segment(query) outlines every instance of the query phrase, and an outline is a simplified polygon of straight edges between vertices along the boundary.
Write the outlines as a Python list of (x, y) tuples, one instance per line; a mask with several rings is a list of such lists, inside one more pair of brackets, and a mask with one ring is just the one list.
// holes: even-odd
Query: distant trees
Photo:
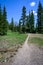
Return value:
[[(26, 7), (24, 5), (22, 11), (22, 16), (20, 20), (22, 21), (20, 22), (19, 20), (20, 26), (20, 31), (25, 32), (35, 33), (37, 31), (39, 33), (43, 33), (43, 8), (41, 2), (39, 2), (37, 13), (37, 22), (36, 27), (35, 29), (34, 24), (35, 18), (34, 20), (34, 15), (33, 11), (30, 11), (28, 16), (27, 14), (26, 16)], [(22, 22), (22, 23), (21, 24), (21, 22)]]
[(37, 23), (38, 29), (38, 33), (43, 33), (43, 8), (41, 2), (39, 2), (37, 13)]
[(14, 19), (12, 18), (10, 23), (9, 24), (9, 30), (13, 31), (11, 32), (16, 32), (20, 31), (19, 25), (15, 22), (14, 23)]
[(4, 7), (2, 11), (1, 6), (0, 4), (0, 35), (6, 35), (7, 33), (8, 27), (7, 29), (8, 25), (7, 18), (7, 14), (5, 6)]
[(26, 23), (26, 27), (28, 32), (33, 33), (34, 31), (34, 15), (32, 10), (30, 13), (29, 11), (29, 15), (27, 17)]
[(21, 23), (22, 23), (20, 18), (19, 23), (19, 32), (22, 33), (22, 27)]
[(14, 21), (12, 17), (11, 21), (10, 26), (9, 26), (11, 31), (14, 32)]
[(22, 11), (22, 16), (20, 20), (19, 21), (19, 32), (21, 32), (22, 30), (23, 33), (28, 32), (33, 33), (34, 31), (34, 16), (33, 11), (29, 12), (29, 15), (27, 17), (26, 12), (26, 7), (24, 5)]

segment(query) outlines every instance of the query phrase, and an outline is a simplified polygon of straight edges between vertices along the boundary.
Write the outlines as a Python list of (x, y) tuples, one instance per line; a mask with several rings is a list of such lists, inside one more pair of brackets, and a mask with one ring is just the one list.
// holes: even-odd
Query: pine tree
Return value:
[(31, 11), (30, 16), (30, 21), (29, 19), (30, 25), (30, 32), (33, 33), (34, 31), (34, 16), (33, 11)]
[(7, 18), (7, 14), (5, 6), (4, 5), (3, 12), (3, 16), (2, 20), (3, 18), (2, 23), (2, 34), (5, 35), (7, 34), (8, 27), (7, 29), (8, 25)]
[(1, 4), (0, 7), (0, 35), (2, 35), (2, 13)]
[(30, 32), (30, 11), (28, 17), (27, 15), (26, 24), (26, 31), (29, 32)]
[(21, 19), (19, 21), (19, 33), (22, 33), (22, 30)]
[(26, 20), (26, 10), (25, 6), (23, 6), (22, 13), (22, 18), (21, 16), (22, 22), (22, 28), (23, 34), (25, 32), (25, 28)]
[(41, 33), (43, 33), (43, 9), (42, 7), (41, 19)]
[(41, 25), (42, 21), (42, 6), (40, 1), (39, 3), (37, 13), (37, 20), (38, 28), (38, 32), (41, 33), (42, 23)]
[(14, 29), (14, 21), (12, 17), (10, 25), (10, 29), (13, 33)]

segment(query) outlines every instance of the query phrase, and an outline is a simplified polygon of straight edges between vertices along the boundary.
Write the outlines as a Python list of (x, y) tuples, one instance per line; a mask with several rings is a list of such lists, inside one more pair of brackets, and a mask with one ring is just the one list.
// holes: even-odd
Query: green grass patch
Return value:
[(18, 32), (14, 32), (8, 31), (7, 35), (4, 36), (0, 36), (0, 48), (7, 48), (11, 47), (15, 45), (22, 44), (25, 40), (27, 36), (26, 34), (19, 34)]
[(36, 37), (32, 37), (29, 39), (29, 43), (33, 43), (38, 45), (41, 46), (43, 45), (43, 38)]
[[(7, 35), (4, 36), (0, 36), (0, 62), (4, 62), (5, 61), (5, 58), (8, 61), (8, 59), (10, 59), (10, 56), (12, 56), (12, 54), (10, 52), (14, 53), (13, 52), (16, 52), (18, 49), (24, 42), (27, 36), (27, 34), (21, 34), (17, 32), (11, 32), (11, 31), (8, 31)], [(9, 55), (9, 58), (8, 55)], [(9, 53), (8, 52), (9, 52)], [(8, 53), (8, 54), (7, 53)]]

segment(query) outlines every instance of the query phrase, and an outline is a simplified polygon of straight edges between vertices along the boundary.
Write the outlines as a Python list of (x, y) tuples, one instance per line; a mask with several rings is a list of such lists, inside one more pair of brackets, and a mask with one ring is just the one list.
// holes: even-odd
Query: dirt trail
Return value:
[(13, 63), (11, 64), (7, 63), (5, 64), (1, 64), (4, 65), (43, 65), (43, 50), (38, 48), (38, 47), (32, 44), (28, 44), (29, 35), (31, 34), (29, 34), (25, 42), (24, 43), (24, 44), (21, 49), (20, 47), (17, 53), (13, 59)]
[(28, 44), (29, 34), (25, 42), (24, 43), (23, 47), (19, 49), (15, 58), (15, 61), (13, 58), (14, 62), (13, 61), (12, 65), (43, 65), (43, 50), (41, 50), (37, 47), (35, 45), (31, 44), (28, 45), (27, 42)]

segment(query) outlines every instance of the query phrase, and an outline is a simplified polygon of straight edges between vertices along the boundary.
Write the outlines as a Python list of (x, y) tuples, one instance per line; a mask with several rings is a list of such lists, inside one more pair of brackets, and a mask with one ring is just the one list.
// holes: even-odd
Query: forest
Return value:
[(19, 21), (19, 24), (15, 25), (13, 17), (12, 16), (11, 23), (9, 23), (9, 21), (7, 19), (7, 13), (5, 5), (2, 11), (1, 4), (0, 7), (0, 35), (6, 35), (8, 30), (11, 30), (13, 32), (26, 33), (43, 33), (43, 7), (41, 3), (42, 2), (39, 2), (37, 12), (37, 20), (36, 27), (34, 26), (35, 24), (34, 25), (35, 20), (33, 10), (29, 11), (29, 13), (30, 14), (26, 15), (26, 7), (24, 5), (22, 9), (22, 14)]

